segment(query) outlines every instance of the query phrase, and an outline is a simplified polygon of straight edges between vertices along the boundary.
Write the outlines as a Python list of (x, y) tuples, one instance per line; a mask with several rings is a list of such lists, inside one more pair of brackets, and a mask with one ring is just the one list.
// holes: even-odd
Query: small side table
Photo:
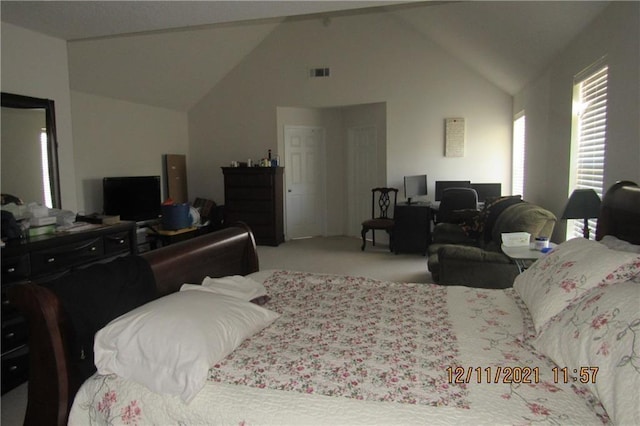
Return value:
[[(547, 254), (535, 249), (535, 243), (532, 243), (528, 246), (512, 247), (508, 247), (503, 244), (501, 246), (502, 252), (514, 261), (520, 273), (522, 273), (527, 268), (527, 264), (535, 261), (540, 258), (545, 256)], [(549, 242), (549, 248), (555, 248), (557, 244)]]
[(164, 246), (189, 239), (200, 235), (198, 227), (190, 227), (177, 230), (168, 230), (148, 228), (147, 235), (153, 239), (150, 241), (151, 249), (155, 249), (158, 248), (158, 241), (160, 246)]

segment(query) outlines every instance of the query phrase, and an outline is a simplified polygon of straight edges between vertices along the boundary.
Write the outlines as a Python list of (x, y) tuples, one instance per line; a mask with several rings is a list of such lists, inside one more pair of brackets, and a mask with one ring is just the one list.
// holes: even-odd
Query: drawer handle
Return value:
[(13, 365), (9, 367), (9, 371), (11, 372), (15, 372), (14, 371), (18, 370), (18, 366), (14, 365)]
[(98, 249), (94, 246), (93, 245), (90, 249), (90, 251), (95, 251)]
[(124, 244), (125, 242), (125, 240), (123, 239), (119, 239), (117, 243), (120, 244)]
[(3, 300), (2, 303), (2, 305), (9, 305), (10, 303), (11, 302), (7, 299), (8, 300)]
[(17, 270), (13, 267), (9, 267), (7, 270), (8, 273), (12, 273), (16, 271)]
[(15, 333), (11, 332), (9, 334), (8, 332), (5, 336), (5, 338), (10, 339), (14, 337), (15, 337)]
[(53, 263), (55, 262), (55, 258), (54, 257), (52, 257), (48, 259), (47, 260), (48, 263)]

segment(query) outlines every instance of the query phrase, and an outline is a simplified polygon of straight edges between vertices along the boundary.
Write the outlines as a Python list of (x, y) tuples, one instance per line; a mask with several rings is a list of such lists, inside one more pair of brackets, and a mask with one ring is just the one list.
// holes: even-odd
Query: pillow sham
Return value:
[(230, 353), (247, 338), (271, 324), (280, 315), (256, 305), (233, 297), (206, 292), (185, 291), (171, 294), (143, 305), (115, 319), (96, 334), (94, 346), (96, 366), (99, 374), (114, 374), (139, 383), (155, 392), (176, 395), (188, 404), (205, 384), (209, 368)]
[(640, 284), (633, 282), (615, 284), (602, 288), (595, 288), (583, 295), (579, 302), (565, 310), (551, 321), (545, 331), (532, 341), (533, 346), (551, 358), (560, 368), (559, 379), (585, 383), (599, 398), (614, 424), (627, 425), (640, 424), (640, 406), (637, 392), (640, 387), (640, 364), (638, 358), (640, 351)]
[(581, 238), (576, 238), (560, 244), (545, 256), (534, 263), (525, 271), (516, 277), (513, 286), (525, 303), (531, 314), (536, 331), (540, 333), (543, 327), (552, 317), (577, 300), (587, 291), (593, 288), (630, 280), (640, 274), (640, 255), (612, 250), (597, 242)]
[(250, 301), (267, 295), (266, 288), (260, 283), (250, 278), (238, 275), (233, 275), (220, 278), (205, 277), (201, 285), (189, 284), (182, 284), (180, 291), (192, 290), (203, 291), (234, 297), (246, 301)]

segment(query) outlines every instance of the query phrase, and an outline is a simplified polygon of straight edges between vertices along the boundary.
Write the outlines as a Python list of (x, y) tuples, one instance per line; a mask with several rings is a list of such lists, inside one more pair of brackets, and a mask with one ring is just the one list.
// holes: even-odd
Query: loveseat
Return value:
[(510, 288), (519, 271), (517, 267), (501, 250), (501, 234), (507, 232), (528, 232), (532, 239), (539, 237), (550, 237), (557, 221), (556, 215), (547, 210), (534, 204), (521, 200), (519, 196), (501, 197), (486, 202), (483, 210), (460, 216), (459, 223), (441, 223), (435, 226), (432, 233), (432, 242), (428, 251), (428, 268), (435, 282), (442, 285), (462, 285), (486, 288)]

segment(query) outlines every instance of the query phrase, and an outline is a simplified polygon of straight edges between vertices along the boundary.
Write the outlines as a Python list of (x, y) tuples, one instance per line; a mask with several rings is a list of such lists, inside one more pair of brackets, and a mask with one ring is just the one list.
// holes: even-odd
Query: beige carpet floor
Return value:
[[(419, 254), (392, 254), (386, 244), (379, 244), (373, 248), (368, 241), (365, 251), (360, 251), (361, 240), (349, 237), (327, 237), (325, 238), (312, 238), (288, 241), (276, 247), (258, 246), (260, 269), (283, 269), (300, 271), (363, 276), (388, 281), (394, 281), (423, 283), (432, 282), (426, 265), (427, 258)], [(26, 407), (27, 383), (1, 396), (1, 426), (22, 426)]]

